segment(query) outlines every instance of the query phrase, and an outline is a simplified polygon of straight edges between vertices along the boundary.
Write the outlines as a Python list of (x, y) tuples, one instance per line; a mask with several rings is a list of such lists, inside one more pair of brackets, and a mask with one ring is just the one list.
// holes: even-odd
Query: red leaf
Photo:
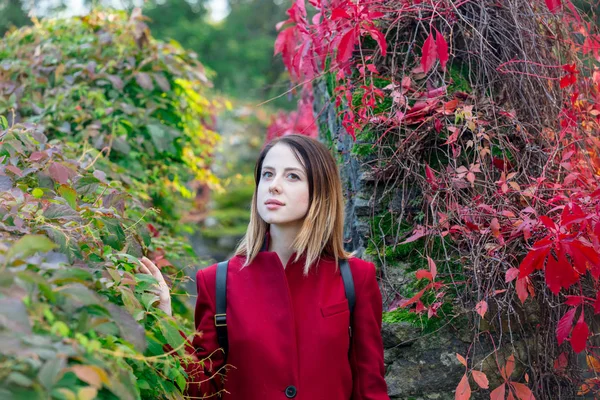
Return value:
[(414, 311), (418, 314), (425, 310), (426, 308), (422, 302), (423, 301), (418, 300)]
[(535, 398), (532, 393), (530, 389), (525, 385), (521, 383), (515, 382), (510, 382), (511, 385), (515, 391), (517, 396), (520, 400), (535, 400)]
[(446, 69), (446, 65), (449, 58), (448, 51), (448, 46), (446, 41), (444, 37), (441, 33), (436, 31), (436, 39), (437, 57), (439, 58), (440, 62), (441, 65), (444, 70)]
[(487, 302), (484, 300), (483, 300), (476, 304), (475, 311), (483, 318), (486, 312), (487, 312), (488, 306)]
[(54, 162), (50, 165), (48, 170), (50, 177), (56, 182), (60, 184), (67, 184), (69, 178), (73, 173), (73, 171), (61, 164)]
[(557, 341), (560, 346), (568, 336), (571, 331), (573, 321), (576, 310), (576, 308), (572, 308), (564, 314), (559, 321), (556, 329)]
[(435, 176), (434, 172), (426, 163), (425, 168), (426, 180), (431, 186), (433, 190), (437, 190), (438, 186), (436, 177)]
[(416, 272), (416, 278), (417, 280), (425, 278), (431, 281), (433, 280), (433, 276), (432, 275), (429, 271), (421, 269)]
[(547, 247), (549, 248), (535, 249), (530, 250), (519, 266), (519, 279), (526, 277), (534, 271), (534, 269), (541, 269), (543, 266), (544, 260), (549, 252), (551, 247)]
[(562, 352), (559, 356), (554, 362), (554, 369), (558, 371), (559, 372), (564, 372), (564, 371), (568, 364), (568, 361), (566, 352)]
[(579, 276), (568, 261), (563, 251), (558, 251), (558, 261), (551, 255), (549, 255), (546, 265), (545, 276), (546, 283), (549, 288), (554, 294), (558, 294), (561, 288), (567, 289), (579, 280)]
[(502, 243), (504, 240), (502, 239), (502, 235), (500, 231), (500, 226), (499, 222), (497, 218), (493, 218), (490, 224), (490, 228), (493, 235), (496, 238)]
[(458, 360), (458, 361), (466, 367), (467, 367), (467, 362), (465, 358), (461, 355), (457, 353), (456, 352), (456, 356)]
[(489, 387), (489, 382), (487, 377), (484, 372), (473, 370), (472, 373), (473, 378), (480, 388), (484, 389), (488, 389)]
[(402, 242), (399, 244), (404, 244), (412, 242), (417, 240), (424, 236), (428, 233), (423, 226), (419, 226), (414, 229), (413, 234)]
[(584, 313), (582, 312), (580, 316), (578, 321), (573, 329), (570, 340), (573, 349), (575, 353), (579, 353), (585, 350), (587, 341), (589, 334), (589, 329), (587, 324), (584, 320)]
[(581, 296), (567, 296), (567, 300), (566, 300), (565, 304), (571, 306), (577, 306), (583, 303), (584, 298)]
[(467, 400), (470, 398), (471, 394), (471, 390), (468, 381), (467, 375), (465, 374), (464, 374), (456, 389), (455, 396), (455, 400)]
[(490, 396), (490, 400), (504, 400), (505, 398), (505, 384), (502, 384), (491, 392)]
[(517, 268), (512, 267), (507, 270), (505, 280), (506, 283), (510, 282), (516, 278), (518, 278), (517, 277), (519, 273), (519, 269)]
[(589, 268), (592, 275), (596, 278), (600, 278), (600, 257), (593, 247), (588, 246), (584, 244), (579, 240), (575, 240), (568, 245), (567, 248), (568, 253), (574, 261), (573, 265), (580, 274), (585, 274), (586, 270)]
[(337, 53), (336, 60), (338, 65), (342, 65), (351, 58), (355, 46), (357, 34), (357, 30), (354, 28), (350, 28), (342, 37), (339, 43)]
[(412, 298), (403, 300), (399, 303), (398, 307), (405, 307), (413, 303), (417, 302), (421, 298), (425, 291), (426, 290), (430, 288), (430, 284), (420, 291), (414, 296)]
[(385, 37), (380, 31), (375, 28), (368, 29), (370, 34), (373, 39), (376, 40), (380, 48), (382, 57), (385, 57), (387, 53), (387, 43)]
[(331, 14), (331, 20), (334, 20), (342, 18), (349, 19), (351, 18), (349, 14), (347, 13), (346, 9), (342, 7), (338, 7), (333, 10)]
[(557, 13), (559, 10), (560, 12), (561, 4), (561, 0), (545, 0), (546, 4), (548, 8), (552, 13)]
[(522, 304), (526, 300), (528, 296), (527, 286), (526, 279), (528, 278), (518, 278), (516, 284), (516, 288), (517, 294)]
[(435, 278), (437, 274), (437, 268), (435, 262), (428, 256), (427, 255), (429, 269), (431, 273), (433, 279), (431, 280), (435, 279)]
[(31, 154), (29, 158), (30, 161), (38, 161), (42, 159), (47, 157), (49, 155), (45, 152), (39, 152), (38, 151), (31, 153)]
[(423, 44), (422, 52), (421, 65), (425, 73), (429, 71), (435, 62), (437, 55), (435, 44), (433, 37), (433, 34), (430, 34)]
[(512, 374), (514, 370), (515, 364), (514, 356), (512, 353), (507, 360), (505, 365), (501, 372), (506, 380), (508, 380)]

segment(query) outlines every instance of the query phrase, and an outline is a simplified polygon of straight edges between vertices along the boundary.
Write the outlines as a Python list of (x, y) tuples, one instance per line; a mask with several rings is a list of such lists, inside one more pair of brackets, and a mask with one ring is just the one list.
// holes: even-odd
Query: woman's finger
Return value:
[(143, 256), (142, 261), (147, 268), (157, 281), (162, 284), (162, 283), (166, 284), (162, 275), (162, 274), (156, 265), (151, 261), (145, 257), (144, 258)]
[(143, 273), (145, 274), (152, 275), (152, 274), (148, 268), (142, 263), (140, 261), (140, 263), (137, 267), (138, 271)]

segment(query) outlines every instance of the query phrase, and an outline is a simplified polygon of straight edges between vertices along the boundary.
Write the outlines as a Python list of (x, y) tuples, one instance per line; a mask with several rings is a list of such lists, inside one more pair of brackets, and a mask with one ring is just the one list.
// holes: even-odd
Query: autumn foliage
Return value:
[[(500, 339), (504, 322), (535, 311), (539, 321), (534, 327), (519, 319), (514, 329), (522, 337), (531, 338), (544, 353), (530, 357), (539, 361), (535, 365), (513, 354), (496, 363), (501, 385), (489, 388), (486, 375), (469, 362), (469, 357), (458, 357), (467, 370), (456, 390), (456, 398), (468, 399), (474, 386), (496, 399), (556, 398), (562, 394), (595, 393), (600, 385), (595, 373), (599, 364), (595, 336), (600, 330), (592, 321), (600, 312), (600, 140), (600, 37), (598, 30), (570, 0), (488, 1), (415, 0), (355, 2), (344, 0), (326, 2), (311, 0), (309, 13), (303, 0), (296, 0), (288, 12), (289, 20), (281, 22), (274, 53), (280, 53), (293, 81), (299, 84), (325, 78), (345, 131), (361, 143), (368, 142), (380, 161), (372, 168), (376, 176), (409, 180), (421, 195), (423, 220), (408, 218), (414, 229), (394, 241), (400, 246), (422, 240), (429, 267), (417, 271), (416, 278), (428, 282), (413, 297), (396, 299), (393, 304), (433, 318), (453, 290), (477, 330), (484, 318), (491, 326), (474, 341)], [(449, 266), (449, 254), (463, 265), (455, 280)], [(525, 365), (527, 373), (512, 377), (515, 363)], [(434, 238), (441, 239), (444, 249), (433, 248)], [(582, 367), (578, 353), (586, 352)]]

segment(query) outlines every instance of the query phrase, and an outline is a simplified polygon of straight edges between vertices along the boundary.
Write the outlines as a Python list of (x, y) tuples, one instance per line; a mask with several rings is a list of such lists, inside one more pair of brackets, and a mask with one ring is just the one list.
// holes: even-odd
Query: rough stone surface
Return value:
[[(454, 391), (465, 369), (457, 360), (456, 353), (466, 354), (467, 344), (460, 338), (467, 335), (461, 335), (444, 328), (430, 334), (423, 334), (421, 328), (408, 322), (392, 323), (384, 323), (382, 329), (387, 382), (390, 399), (417, 400), (447, 400), (454, 399)], [(326, 143), (333, 142), (339, 155), (341, 177), (345, 192), (346, 207), (345, 212), (346, 226), (344, 234), (348, 251), (356, 251), (358, 257), (368, 258), (364, 251), (368, 244), (370, 233), (370, 221), (374, 216), (389, 209), (410, 212), (410, 201), (416, 194), (410, 193), (393, 192), (389, 204), (384, 205), (382, 199), (375, 197), (375, 193), (380, 194), (384, 190), (376, 190), (376, 180), (369, 168), (364, 165), (368, 161), (359, 159), (349, 152), (354, 143), (351, 136), (347, 134), (338, 122), (333, 105), (329, 102), (325, 84), (322, 83), (315, 88), (315, 98), (323, 101), (315, 104), (319, 121), (321, 140)], [(385, 310), (395, 296), (395, 291), (410, 282), (402, 264), (386, 270), (386, 287), (394, 289), (382, 289)], [(479, 398), (475, 392), (472, 398)]]

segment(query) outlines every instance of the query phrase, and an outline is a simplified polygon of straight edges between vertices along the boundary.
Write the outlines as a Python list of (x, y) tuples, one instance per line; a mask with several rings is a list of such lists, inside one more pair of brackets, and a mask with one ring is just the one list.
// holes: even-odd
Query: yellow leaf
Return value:
[(96, 398), (97, 394), (97, 389), (92, 387), (85, 387), (87, 388), (83, 388), (79, 389), (77, 396), (77, 400), (92, 400)]

